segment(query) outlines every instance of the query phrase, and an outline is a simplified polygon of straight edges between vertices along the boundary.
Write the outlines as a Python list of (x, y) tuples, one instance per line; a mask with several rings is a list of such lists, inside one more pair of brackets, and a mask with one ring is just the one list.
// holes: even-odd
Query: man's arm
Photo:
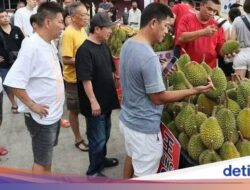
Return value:
[(62, 57), (63, 61), (63, 64), (66, 65), (73, 65), (74, 67), (75, 63), (75, 58), (70, 57), (66, 56), (64, 56)]
[(215, 35), (213, 34), (217, 31), (217, 27), (213, 25), (209, 26), (206, 27), (206, 28), (191, 32), (184, 32), (181, 34), (180, 35), (178, 39), (180, 43), (188, 43), (193, 41), (202, 36), (210, 36)]
[(35, 103), (28, 95), (25, 89), (13, 88), (12, 88), (14, 95), (18, 97), (30, 110), (36, 113), (42, 118), (42, 117), (46, 117), (48, 115), (48, 111), (49, 107), (45, 105)]
[(92, 84), (91, 80), (86, 80), (88, 81), (82, 81), (82, 86), (83, 84), (84, 89), (89, 100), (91, 105), (92, 113), (93, 116), (99, 116), (101, 113), (101, 109), (99, 104), (96, 98), (94, 93)]
[(158, 105), (179, 101), (185, 98), (186, 97), (202, 93), (207, 92), (213, 87), (213, 85), (211, 81), (210, 82), (209, 80), (208, 85), (204, 86), (195, 87), (191, 89), (180, 90), (174, 91), (163, 91), (158, 93), (154, 93), (149, 95), (150, 100), (155, 104)]

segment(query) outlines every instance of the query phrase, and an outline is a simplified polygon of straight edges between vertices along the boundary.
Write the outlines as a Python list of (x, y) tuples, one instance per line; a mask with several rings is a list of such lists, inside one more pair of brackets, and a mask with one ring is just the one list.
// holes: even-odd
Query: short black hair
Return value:
[(243, 8), (246, 13), (250, 13), (250, 1), (249, 0), (245, 0), (244, 5), (243, 3)]
[(150, 3), (143, 11), (141, 17), (141, 21), (140, 28), (143, 28), (148, 25), (148, 24), (151, 20), (155, 18), (156, 19), (159, 21), (161, 21), (167, 18), (167, 17), (171, 17), (173, 18), (174, 16), (170, 8), (167, 6), (161, 3)]
[(231, 21), (232, 23), (236, 17), (241, 16), (241, 11), (236, 7), (232, 8), (231, 8), (228, 13), (229, 17), (229, 18)]
[(234, 8), (238, 8), (242, 6), (241, 4), (237, 3), (233, 3), (230, 7), (230, 9)]
[(218, 5), (222, 5), (221, 4), (220, 0), (201, 0), (201, 4), (203, 5), (208, 3), (208, 1), (212, 1), (214, 3)]
[(34, 22), (35, 23), (37, 24), (37, 14), (33, 14), (32, 16), (31, 14), (30, 21), (31, 26)]
[(2, 8), (0, 8), (0, 13), (6, 12), (6, 9)]
[(43, 26), (43, 23), (46, 18), (50, 18), (50, 19), (55, 17), (57, 15), (55, 14), (62, 13), (63, 15), (63, 9), (58, 3), (54, 2), (45, 2), (43, 3), (39, 6), (39, 7), (37, 11), (37, 24), (39, 27)]
[(94, 34), (95, 28), (98, 27), (101, 29), (104, 28), (102, 26), (98, 26), (93, 24), (91, 24), (89, 28), (89, 33)]

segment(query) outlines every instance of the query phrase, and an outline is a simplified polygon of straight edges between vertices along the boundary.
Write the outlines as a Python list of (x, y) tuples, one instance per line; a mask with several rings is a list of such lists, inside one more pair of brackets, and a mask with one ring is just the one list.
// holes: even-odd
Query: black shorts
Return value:
[(228, 62), (225, 62), (223, 57), (218, 57), (218, 64), (221, 69), (222, 69), (226, 76), (227, 77), (231, 77), (231, 73), (232, 74), (234, 73), (233, 64), (232, 62), (226, 63)]

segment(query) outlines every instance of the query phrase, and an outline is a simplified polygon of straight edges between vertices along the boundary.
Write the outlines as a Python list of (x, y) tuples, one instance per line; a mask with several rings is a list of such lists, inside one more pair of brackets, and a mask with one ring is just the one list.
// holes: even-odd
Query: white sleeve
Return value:
[(9, 71), (4, 81), (4, 85), (16, 88), (25, 89), (28, 83), (31, 76), (32, 67), (32, 60), (35, 56), (34, 57), (35, 50), (36, 49), (32, 48), (32, 43), (30, 40), (29, 43), (26, 43), (22, 44), (22, 47), (19, 52), (18, 56), (16, 60)]
[(14, 15), (14, 25), (18, 27), (23, 31), (22, 14), (21, 16), (20, 9), (18, 12), (18, 9)]

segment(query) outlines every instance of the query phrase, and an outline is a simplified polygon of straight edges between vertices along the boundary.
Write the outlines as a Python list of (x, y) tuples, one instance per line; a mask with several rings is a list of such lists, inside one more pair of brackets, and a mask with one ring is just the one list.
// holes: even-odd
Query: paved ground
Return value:
[[(4, 97), (3, 108), (3, 121), (2, 125), (0, 129), (0, 146), (3, 146), (7, 148), (9, 152), (7, 156), (0, 157), (0, 167), (5, 167), (23, 169), (30, 169), (32, 165), (33, 161), (32, 151), (31, 146), (31, 139), (24, 123), (24, 118), (23, 114), (13, 114), (10, 109), (11, 105), (5, 93)], [(71, 128), (61, 128), (59, 139), (59, 143), (54, 150), (54, 154), (52, 167), (53, 171), (58, 173), (67, 174), (85, 175), (89, 162), (88, 153), (82, 152), (75, 148), (74, 143), (73, 134)], [(109, 177), (118, 179), (122, 177), (122, 171), (125, 154), (124, 146), (119, 129), (118, 122), (118, 117), (119, 111), (117, 110), (112, 113), (112, 125), (111, 136), (108, 145), (108, 156), (114, 157), (118, 158), (120, 162), (119, 166), (112, 168), (103, 170), (103, 173)], [(81, 132), (86, 140), (85, 131), (85, 121), (83, 116), (80, 116), (80, 124)], [(67, 111), (65, 111), (64, 118), (67, 118)]]

